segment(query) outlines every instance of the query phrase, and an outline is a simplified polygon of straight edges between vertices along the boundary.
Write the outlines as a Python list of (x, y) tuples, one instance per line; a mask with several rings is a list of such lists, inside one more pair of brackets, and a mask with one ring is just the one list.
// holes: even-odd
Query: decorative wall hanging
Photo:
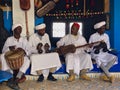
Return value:
[(50, 1), (42, 7), (43, 8), (38, 9), (36, 13), (38, 17), (41, 17), (48, 13), (48, 12), (54, 8), (56, 4), (59, 0), (53, 0), (51, 1)]
[(31, 7), (30, 2), (30, 0), (20, 0), (20, 7), (25, 13), (25, 18), (26, 30), (26, 35), (27, 39), (29, 39), (29, 35), (28, 22), (28, 17), (27, 12), (30, 8)]
[[(66, 0), (64, 1), (60, 0), (56, 6), (55, 6), (54, 10), (52, 10), (44, 15), (47, 17), (52, 17), (58, 19), (76, 19), (85, 18), (94, 17), (94, 16), (106, 14), (106, 12), (109, 13), (109, 8), (108, 6), (109, 0)], [(107, 6), (107, 10), (106, 8)]]
[[(26, 36), (27, 37), (34, 33), (34, 19), (35, 21), (34, 14), (35, 16), (34, 11), (34, 0), (27, 0), (26, 3), (25, 2), (25, 0), (21, 0), (22, 1), (20, 2), (20, 0), (16, 0), (12, 0), (12, 10), (13, 24), (19, 23), (22, 24), (23, 27), (22, 32), (22, 36)], [(27, 4), (27, 1), (31, 1), (29, 2)], [(22, 5), (20, 7), (20, 3), (21, 5), (22, 4)], [(23, 4), (22, 3), (24, 3), (25, 4)]]

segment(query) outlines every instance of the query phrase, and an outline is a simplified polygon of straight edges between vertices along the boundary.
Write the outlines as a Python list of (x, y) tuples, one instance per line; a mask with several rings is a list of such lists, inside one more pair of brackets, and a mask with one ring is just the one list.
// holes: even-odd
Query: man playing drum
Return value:
[[(70, 82), (75, 80), (75, 74), (79, 75), (81, 79), (86, 80), (91, 80), (90, 77), (89, 78), (86, 74), (87, 71), (92, 69), (93, 67), (91, 59), (91, 56), (87, 53), (84, 51), (88, 49), (88, 46), (87, 46), (85, 47), (84, 47), (76, 49), (77, 50), (73, 53), (67, 53), (65, 56), (66, 66), (66, 70), (69, 74), (69, 76), (67, 80), (68, 81)], [(78, 23), (73, 23), (72, 27), (71, 28), (71, 33), (67, 35), (62, 38), (57, 42), (57, 46), (58, 48), (62, 46), (71, 45), (72, 45), (72, 44), (76, 46), (85, 45), (87, 43), (84, 37), (78, 33), (79, 29), (79, 27), (80, 27)]]
[[(25, 76), (23, 76), (26, 71), (28, 68), (30, 64), (30, 62), (27, 56), (29, 54), (28, 49), (29, 51), (28, 42), (28, 41), (20, 35), (22, 31), (22, 25), (20, 24), (16, 24), (12, 26), (13, 36), (7, 38), (7, 39), (4, 45), (2, 52), (1, 58), (2, 68), (0, 68), (4, 71), (5, 71), (9, 72), (13, 74), (13, 78), (9, 80), (8, 81), (8, 85), (11, 89), (12, 88), (16, 90), (20, 90), (19, 89), (18, 83), (21, 82), (25, 81), (26, 77), (25, 79)], [(7, 58), (11, 58), (14, 60), (9, 60), (9, 64), (7, 61)], [(14, 71), (16, 70), (19, 70), (17, 74), (15, 75)], [(20, 63), (23, 64), (19, 66)], [(10, 67), (15, 67), (13, 68)], [(11, 57), (12, 56), (14, 57)]]
[(42, 82), (43, 81), (45, 76), (47, 77), (47, 80), (54, 81), (58, 80), (55, 78), (54, 77), (52, 74), (55, 70), (61, 66), (61, 65), (58, 53), (49, 53), (49, 51), (51, 47), (51, 45), (48, 34), (46, 33), (45, 32), (46, 24), (42, 23), (42, 24), (36, 26), (35, 28), (37, 32), (37, 33), (34, 34), (29, 38), (29, 42), (32, 48), (31, 47), (31, 51), (32, 55), (30, 56), (31, 64), (31, 74), (35, 75), (39, 75), (39, 77), (37, 81), (40, 82)]

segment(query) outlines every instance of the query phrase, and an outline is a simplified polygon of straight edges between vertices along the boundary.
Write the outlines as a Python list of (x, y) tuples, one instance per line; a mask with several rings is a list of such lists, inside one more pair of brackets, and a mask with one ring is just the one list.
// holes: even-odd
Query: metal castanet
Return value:
[(26, 29), (26, 36), (28, 40), (29, 38), (29, 34), (28, 23), (27, 10), (31, 9), (30, 8), (30, 0), (20, 0), (20, 8), (25, 11), (25, 17)]

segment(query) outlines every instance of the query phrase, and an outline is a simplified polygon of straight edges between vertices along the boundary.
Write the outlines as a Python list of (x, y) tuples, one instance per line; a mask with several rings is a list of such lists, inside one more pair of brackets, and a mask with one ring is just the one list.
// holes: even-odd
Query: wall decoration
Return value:
[(26, 31), (26, 36), (28, 40), (29, 38), (29, 34), (28, 21), (28, 16), (27, 12), (30, 8), (31, 7), (30, 2), (30, 0), (20, 0), (20, 7), (25, 13), (25, 19)]
[[(28, 6), (27, 7), (25, 6), (29, 3), (26, 2), (26, 5), (22, 7), (20, 5), (20, 0), (12, 0), (12, 10), (13, 24), (19, 23), (23, 25), (23, 27), (22, 36), (26, 36), (27, 37), (34, 33), (34, 24), (35, 20), (34, 16), (35, 18), (34, 7), (34, 0), (28, 0), (26, 1), (30, 1)], [(22, 0), (25, 5), (25, 2), (24, 1), (26, 0)]]
[(40, 17), (44, 16), (46, 14), (55, 7), (56, 3), (60, 0), (51, 0), (42, 7), (36, 11), (37, 16)]
[(109, 13), (110, 11), (110, 0), (104, 0), (104, 11), (105, 13)]
[(109, 30), (110, 28), (110, 21), (109, 18), (110, 20), (109, 14), (106, 14), (106, 29)]
[(75, 19), (86, 18), (93, 17), (93, 16), (106, 14), (107, 10), (109, 14), (108, 8), (106, 11), (105, 8), (106, 7), (108, 7), (109, 0), (65, 0), (65, 2), (64, 2), (61, 0), (58, 2), (60, 3), (57, 3), (54, 9), (55, 10), (52, 10), (44, 15), (47, 17), (52, 17), (58, 19)]
[(12, 0), (0, 0), (0, 8), (4, 11), (11, 11), (12, 4)]

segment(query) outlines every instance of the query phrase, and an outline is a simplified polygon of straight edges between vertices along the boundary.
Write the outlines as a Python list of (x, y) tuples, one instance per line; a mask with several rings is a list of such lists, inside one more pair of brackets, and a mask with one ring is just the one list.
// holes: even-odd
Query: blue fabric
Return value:
[[(119, 64), (120, 60), (120, 51), (111, 51), (113, 52), (108, 52), (115, 55), (118, 57), (118, 64), (115, 65), (111, 67), (109, 71), (112, 72), (120, 72), (120, 62)], [(63, 64), (62, 65), (56, 72), (53, 73), (58, 74), (66, 74), (67, 73), (66, 70), (66, 64), (65, 63)], [(95, 73), (93, 72), (99, 73), (103, 71), (99, 68), (97, 68), (97, 64), (93, 64), (93, 68), (94, 67), (90, 72), (92, 72)], [(30, 71), (31, 67), (29, 67), (26, 73), (28, 75), (30, 75)], [(65, 62), (64, 61), (63, 57), (61, 58), (60, 56), (61, 61)]]
[(7, 80), (11, 78), (12, 78), (12, 74), (8, 72), (4, 71), (1, 71), (0, 69), (0, 82), (6, 81)]
[(67, 73), (66, 70), (66, 65), (65, 64), (61, 64), (63, 65), (54, 73), (57, 74), (63, 74)]
[(113, 52), (109, 52), (112, 54), (116, 55), (118, 58), (118, 64), (114, 65), (110, 70), (110, 72), (120, 72), (120, 51), (115, 51)]

